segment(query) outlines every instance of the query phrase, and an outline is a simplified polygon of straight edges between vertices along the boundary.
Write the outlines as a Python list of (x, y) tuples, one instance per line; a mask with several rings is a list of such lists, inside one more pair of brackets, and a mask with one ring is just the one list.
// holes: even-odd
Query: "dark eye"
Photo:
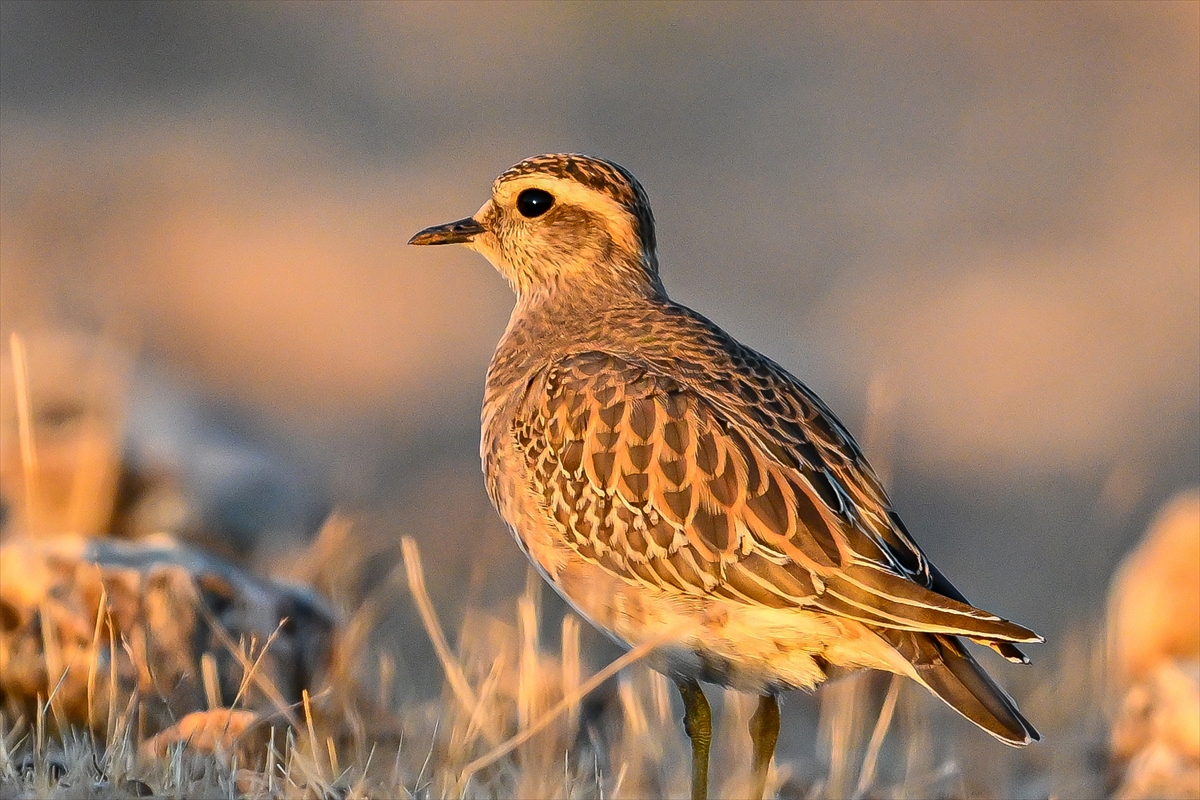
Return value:
[(526, 218), (535, 218), (547, 212), (553, 206), (554, 198), (550, 193), (540, 189), (531, 188), (523, 191), (519, 194), (516, 203), (518, 211)]

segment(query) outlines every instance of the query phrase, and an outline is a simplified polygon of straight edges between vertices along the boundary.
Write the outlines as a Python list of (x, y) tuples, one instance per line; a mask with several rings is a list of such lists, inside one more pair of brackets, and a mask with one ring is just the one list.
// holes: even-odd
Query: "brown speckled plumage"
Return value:
[[(826, 677), (826, 666), (884, 668), (916, 679), (981, 727), (1010, 744), (1026, 744), (1038, 735), (962, 646), (959, 636), (985, 643), (1012, 660), (1025, 660), (1013, 642), (1040, 641), (1030, 630), (973, 607), (926, 558), (890, 505), (886, 492), (849, 432), (815, 394), (773, 361), (740, 344), (706, 318), (668, 299), (658, 276), (652, 214), (644, 191), (630, 173), (612, 163), (580, 155), (545, 155), (523, 161), (496, 178), (492, 198), (473, 218), (480, 231), (467, 238), (446, 234), (448, 226), (426, 229), (413, 243), (464, 242), (486, 255), (517, 289), (518, 303), (487, 374), (481, 452), (489, 495), (536, 566), (579, 611), (619, 641), (632, 646), (676, 624), (693, 622), (677, 642), (659, 649), (651, 663), (686, 685), (698, 678), (768, 695), (783, 689), (811, 688)], [(542, 215), (526, 219), (513, 204), (530, 187), (551, 193), (556, 203)]]

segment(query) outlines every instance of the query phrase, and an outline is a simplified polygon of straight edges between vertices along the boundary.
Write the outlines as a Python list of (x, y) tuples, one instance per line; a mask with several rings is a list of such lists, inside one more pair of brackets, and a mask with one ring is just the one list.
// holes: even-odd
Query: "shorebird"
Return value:
[(490, 197), (473, 216), (419, 231), (410, 245), (461, 244), (484, 255), (514, 288), (517, 303), (487, 373), (482, 419), (481, 455), (488, 494), (522, 549), (547, 581), (585, 618), (627, 648), (666, 636), (648, 662), (675, 681), (683, 698), (685, 729), (692, 743), (692, 798), (707, 798), (711, 715), (700, 681), (760, 695), (751, 723), (753, 787), (762, 797), (779, 730), (778, 692), (816, 687), (835, 668), (884, 670), (914, 679), (982, 729), (1009, 745), (1023, 746), (1041, 737), (967, 650), (963, 638), (989, 646), (1011, 661), (1029, 663), (1016, 644), (1043, 640), (1029, 629), (972, 606), (928, 559), (891, 506), (888, 495), (851, 434), (816, 394), (774, 361), (743, 345), (709, 320), (669, 298), (659, 277), (653, 216), (646, 193), (631, 173), (611, 161), (577, 154), (548, 154), (521, 161), (495, 179)]

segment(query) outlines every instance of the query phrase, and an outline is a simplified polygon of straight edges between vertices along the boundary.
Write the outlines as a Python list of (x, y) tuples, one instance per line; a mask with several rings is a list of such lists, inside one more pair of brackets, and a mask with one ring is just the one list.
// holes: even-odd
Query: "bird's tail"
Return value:
[(1040, 734), (1021, 713), (1012, 699), (983, 669), (967, 650), (963, 641), (955, 636), (888, 629), (876, 629), (902, 656), (912, 664), (918, 681), (963, 716), (1008, 745), (1024, 746), (1041, 739)]

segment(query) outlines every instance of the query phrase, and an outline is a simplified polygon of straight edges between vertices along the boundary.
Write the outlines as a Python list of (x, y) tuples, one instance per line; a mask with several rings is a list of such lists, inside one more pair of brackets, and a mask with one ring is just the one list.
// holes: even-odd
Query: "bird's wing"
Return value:
[(561, 358), (535, 376), (511, 430), (546, 510), (560, 525), (564, 540), (584, 558), (627, 580), (670, 591), (775, 607), (807, 607), (887, 628), (964, 635), (986, 641), (1038, 641), (1037, 634), (930, 588), (933, 582), (927, 561), (888, 509), (885, 495), (849, 435), (810, 392), (799, 401), (786, 391), (751, 412), (725, 391), (699, 392), (645, 364), (636, 364), (608, 353), (588, 352)]
[[(822, 465), (833, 486), (842, 492), (864, 532), (879, 545), (892, 570), (939, 595), (970, 606), (969, 601), (928, 558), (892, 508), (886, 491), (851, 434), (814, 392), (773, 361), (729, 339), (729, 349), (735, 367), (713, 384), (704, 384), (704, 397), (726, 416), (739, 420), (762, 444), (778, 463), (802, 470)], [(990, 647), (1012, 662), (1029, 664), (1028, 656), (1010, 642), (979, 637), (978, 641)], [(710, 330), (716, 327), (701, 321)]]

